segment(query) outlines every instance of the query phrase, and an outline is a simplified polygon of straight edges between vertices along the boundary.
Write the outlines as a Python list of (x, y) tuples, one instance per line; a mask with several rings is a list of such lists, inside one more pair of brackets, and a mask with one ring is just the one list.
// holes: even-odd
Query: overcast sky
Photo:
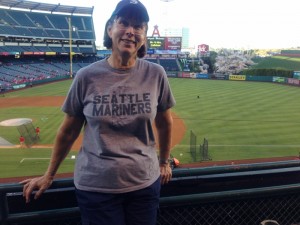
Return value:
[[(222, 47), (229, 48), (242, 48), (246, 49), (257, 48), (281, 48), (300, 47), (300, 15), (299, 11), (298, 0), (287, 0), (283, 1), (275, 0), (211, 0), (207, 1), (191, 0), (142, 0), (147, 9), (150, 16), (149, 29), (148, 35), (152, 34), (154, 25), (158, 25), (160, 29), (171, 27), (177, 28), (186, 27), (190, 28), (190, 45), (195, 46), (202, 44), (207, 44), (213, 48), (218, 48)], [(105, 22), (110, 16), (119, 0), (31, 0), (34, 1), (65, 5), (89, 6), (94, 6), (93, 17), (97, 41), (96, 39), (97, 44), (102, 43)]]

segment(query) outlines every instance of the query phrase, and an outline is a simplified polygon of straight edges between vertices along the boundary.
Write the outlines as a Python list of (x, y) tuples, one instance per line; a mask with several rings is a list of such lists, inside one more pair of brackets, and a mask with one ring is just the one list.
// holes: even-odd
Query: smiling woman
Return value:
[[(169, 182), (172, 176), (172, 170), (169, 163), (170, 157), (173, 121), (171, 110), (175, 103), (166, 72), (162, 66), (142, 59), (147, 54), (146, 41), (146, 34), (149, 17), (147, 10), (139, 0), (122, 0), (117, 5), (106, 23), (104, 45), (112, 51), (111, 55), (80, 69), (76, 75), (61, 109), (65, 114), (56, 137), (49, 165), (43, 176), (22, 181), (24, 198), (29, 202), (32, 192), (36, 189), (35, 199), (40, 197), (43, 192), (49, 188), (60, 166), (70, 151), (72, 146), (83, 130), (82, 146), (75, 163), (74, 182), (76, 189), (76, 195), (83, 223), (88, 224), (114, 225), (121, 224), (137, 224), (152, 225), (156, 224), (157, 209), (159, 205), (160, 187)], [(90, 205), (94, 205), (93, 210), (87, 210)], [(153, 124), (155, 124), (156, 132), (156, 138)], [(106, 204), (110, 201), (113, 206)]]
[[(17, 117), (31, 118), (43, 131), (36, 148), (26, 149), (0, 149), (15, 154), (12, 164), (2, 157), (1, 166), (24, 172), (24, 166), (32, 171), (32, 162), (41, 164), (42, 176), (23, 180), (25, 198), (28, 203), (33, 192), (37, 199), (51, 184), (57, 174), (73, 171), (75, 163), (74, 181), (83, 222), (87, 224), (119, 224), (120, 220), (134, 219), (137, 224), (153, 225), (156, 217), (160, 187), (170, 181), (172, 174), (169, 163), (173, 156), (179, 160), (182, 167), (229, 165), (298, 158), (299, 145), (299, 86), (299, 81), (290, 77), (271, 77), (260, 82), (246, 82), (259, 80), (260, 74), (253, 76), (237, 74), (242, 70), (255, 64), (245, 57), (253, 58), (255, 51), (244, 51), (260, 41), (260, 45), (267, 47), (274, 41), (278, 45), (299, 44), (299, 26), (292, 21), (297, 10), (284, 11), (285, 4), (279, 12), (279, 2), (267, 5), (254, 0), (249, 3), (236, 0), (221, 1), (215, 0), (200, 2), (188, 0), (158, 0), (144, 1), (157, 16), (152, 16), (141, 2), (136, 0), (107, 1), (103, 7), (103, 1), (97, 0), (93, 15), (85, 16), (72, 14), (62, 15), (26, 11), (21, 13), (8, 8), (5, 14), (12, 15), (3, 20), (12, 18), (20, 24), (13, 29), (32, 31), (25, 38), (18, 37), (18, 43), (13, 43), (16, 39), (12, 34), (10, 41), (0, 43), (0, 50), (6, 49), (8, 43), (15, 49), (32, 47), (43, 48), (45, 52), (28, 55), (27, 51), (18, 58), (1, 55), (1, 73), (17, 72), (16, 80), (10, 80), (13, 88), (17, 88), (20, 81), (24, 87), (33, 76), (40, 78), (41, 72), (43, 81), (48, 82), (53, 73), (57, 77), (66, 72), (74, 51), (92, 49), (94, 54), (74, 54), (74, 63), (76, 74), (61, 91), (53, 90), (60, 84), (47, 88), (35, 84), (18, 93), (19, 98), (11, 97), (9, 90), (0, 101), (1, 120)], [(147, 52), (147, 31), (153, 25), (159, 25), (160, 31), (152, 34), (153, 39), (160, 35)], [(97, 51), (95, 43), (95, 32), (104, 31), (104, 46), (109, 50)], [(55, 33), (46, 39), (41, 35), (38, 40), (32, 40), (32, 32), (37, 30)], [(89, 203), (109, 212), (99, 211), (90, 214)], [(44, 18), (25, 29), (26, 18), (33, 21), (37, 18)], [(70, 61), (60, 53), (66, 49), (68, 37)], [(227, 55), (228, 49), (217, 50), (216, 47), (239, 47)], [(33, 97), (26, 97), (26, 91), (39, 89)], [(150, 202), (138, 201), (140, 195), (154, 200)], [(49, 89), (55, 94), (63, 97), (47, 97)], [(16, 128), (11, 143), (18, 143)], [(0, 127), (0, 133), (8, 136), (6, 128)], [(103, 37), (97, 33), (97, 40), (102, 43)], [(47, 55), (49, 47), (54, 49), (51, 56)], [(296, 86), (280, 85), (288, 81)], [(63, 170), (66, 162), (70, 162), (67, 170)], [(175, 36), (172, 28), (180, 30)], [(195, 49), (202, 43), (207, 47)], [(229, 58), (231, 63), (220, 64)], [(37, 166), (30, 175), (37, 174)], [(90, 1), (77, 1), (87, 5)], [(131, 203), (137, 207), (128, 209)], [(49, 160), (52, 153), (49, 165), (43, 160)], [(135, 218), (126, 212), (133, 212)], [(113, 10), (111, 3), (117, 4)], [(148, 222), (137, 221), (142, 218)], [(98, 49), (104, 49), (101, 43)], [(101, 220), (109, 217), (108, 221)], [(287, 23), (282, 25), (281, 20)]]

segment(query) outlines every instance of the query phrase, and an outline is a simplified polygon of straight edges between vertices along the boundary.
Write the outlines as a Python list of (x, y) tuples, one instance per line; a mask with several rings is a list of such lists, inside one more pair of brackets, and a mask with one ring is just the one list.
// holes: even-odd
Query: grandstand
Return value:
[[(93, 7), (87, 7), (69, 6), (57, 4), (40, 3), (22, 0), (0, 0), (0, 87), (5, 90), (21, 88), (30, 85), (59, 79), (63, 79), (71, 77), (75, 74), (77, 70), (96, 60), (106, 57), (110, 54), (110, 50), (97, 50), (95, 43), (96, 39), (93, 21)], [(148, 54), (145, 59), (163, 66), (167, 72), (172, 72), (181, 71), (181, 66), (178, 59), (187, 55), (182, 54), (178, 45), (179, 49), (174, 51), (169, 49), (149, 49)]]
[[(93, 7), (86, 7), (68, 6), (19, 0), (0, 0), (0, 80), (1, 86), (5, 89), (11, 89), (14, 85), (36, 81), (51, 78), (70, 77), (73, 73), (73, 66), (75, 71), (89, 63), (93, 60), (96, 54), (95, 34), (92, 15), (93, 13)], [(75, 65), (71, 64), (74, 56)]]
[(64, 6), (60, 5), (44, 4), (27, 1), (13, 0), (15, 1), (0, 1), (0, 29), (1, 40), (0, 47), (1, 52), (54, 52), (65, 53), (69, 52), (70, 42), (69, 44), (70, 38), (72, 39), (73, 51), (76, 53), (95, 53), (95, 35), (92, 16), (93, 8), (77, 7)]
[(180, 70), (180, 66), (178, 60), (177, 60), (173, 58), (162, 58), (158, 59), (159, 64), (163, 66), (164, 67), (166, 71), (178, 71)]

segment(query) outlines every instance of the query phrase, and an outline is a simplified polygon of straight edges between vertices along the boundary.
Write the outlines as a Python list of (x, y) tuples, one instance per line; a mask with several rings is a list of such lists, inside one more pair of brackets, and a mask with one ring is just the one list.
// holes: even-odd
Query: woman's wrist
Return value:
[(162, 165), (169, 165), (170, 159), (159, 159), (159, 164)]

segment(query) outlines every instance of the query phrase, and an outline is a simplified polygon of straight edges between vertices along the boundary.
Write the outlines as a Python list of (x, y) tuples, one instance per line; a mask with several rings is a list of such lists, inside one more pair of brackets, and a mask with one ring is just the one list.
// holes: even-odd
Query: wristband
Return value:
[(159, 164), (165, 164), (163, 165), (169, 164), (170, 160), (168, 159), (160, 159), (159, 162)]

